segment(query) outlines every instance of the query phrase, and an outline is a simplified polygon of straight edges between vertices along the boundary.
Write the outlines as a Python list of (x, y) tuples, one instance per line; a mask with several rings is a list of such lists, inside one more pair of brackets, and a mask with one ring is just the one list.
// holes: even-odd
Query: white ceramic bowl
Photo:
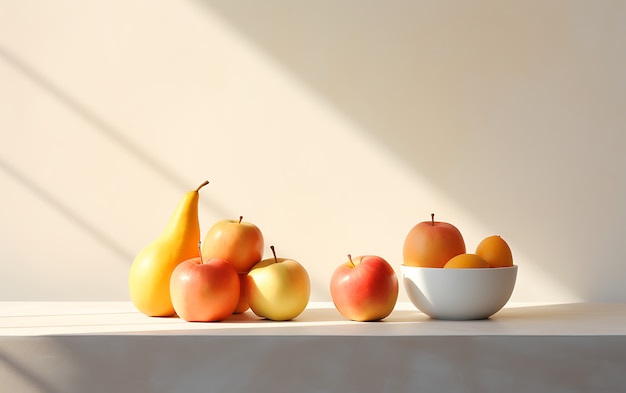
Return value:
[(508, 301), (514, 289), (517, 273), (517, 266), (496, 268), (467, 268), (463, 269), (451, 268), (447, 269), (438, 268), (415, 267), (402, 265), (401, 270), (403, 285), (411, 301), (417, 309), (434, 319), (457, 320), (471, 320), (488, 318), (500, 310)]

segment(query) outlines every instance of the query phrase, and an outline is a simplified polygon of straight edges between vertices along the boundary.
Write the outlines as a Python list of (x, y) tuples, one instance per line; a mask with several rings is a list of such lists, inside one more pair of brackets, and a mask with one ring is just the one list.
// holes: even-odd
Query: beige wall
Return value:
[(499, 234), (509, 241), (520, 269), (514, 301), (625, 301), (626, 167), (626, 3), (619, 1), (294, 1), (76, 1), (0, 0), (0, 187), (0, 300), (126, 300), (126, 275), (135, 253), (159, 233), (181, 195), (207, 178), (212, 183), (201, 192), (200, 218), (203, 234), (215, 220), (242, 216), (258, 225), (281, 254), (298, 260), (308, 268), (313, 282), (312, 300), (329, 300), (328, 280), (347, 254), (380, 254), (400, 270), (402, 242), (410, 227), (435, 212), (440, 220), (452, 222), (463, 232), (470, 250), (486, 235)]

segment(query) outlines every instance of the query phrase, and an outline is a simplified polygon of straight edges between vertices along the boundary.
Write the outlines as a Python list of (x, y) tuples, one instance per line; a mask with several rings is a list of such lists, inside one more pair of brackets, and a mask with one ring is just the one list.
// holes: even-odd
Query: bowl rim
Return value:
[(514, 264), (511, 266), (496, 267), (480, 268), (452, 268), (434, 267), (430, 267), (414, 266), (402, 264), (400, 264), (401, 269), (405, 269), (428, 270), (433, 270), (456, 271), (491, 271), (498, 270), (517, 269), (518, 265)]

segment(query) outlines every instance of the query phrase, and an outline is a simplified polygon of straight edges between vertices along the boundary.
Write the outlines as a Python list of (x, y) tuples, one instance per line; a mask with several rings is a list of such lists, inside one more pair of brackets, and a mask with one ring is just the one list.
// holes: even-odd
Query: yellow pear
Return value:
[(131, 301), (139, 311), (149, 316), (159, 317), (173, 316), (175, 313), (170, 296), (170, 277), (174, 269), (179, 263), (199, 255), (200, 229), (198, 213), (199, 190), (209, 182), (206, 181), (192, 191), (187, 192), (178, 205), (162, 233), (155, 240), (140, 251), (135, 258), (131, 266), (129, 274), (129, 288)]

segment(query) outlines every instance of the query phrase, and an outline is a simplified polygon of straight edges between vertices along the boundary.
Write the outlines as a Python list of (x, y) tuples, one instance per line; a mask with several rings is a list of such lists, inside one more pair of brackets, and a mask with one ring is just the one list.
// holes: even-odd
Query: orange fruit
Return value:
[(508, 267), (513, 265), (513, 259), (511, 250), (507, 242), (498, 235), (495, 235), (484, 238), (478, 245), (474, 254), (478, 255), (487, 261), (490, 267)]
[(460, 254), (450, 259), (442, 268), (489, 268), (489, 265), (486, 260), (476, 254), (464, 253), (465, 254)]

